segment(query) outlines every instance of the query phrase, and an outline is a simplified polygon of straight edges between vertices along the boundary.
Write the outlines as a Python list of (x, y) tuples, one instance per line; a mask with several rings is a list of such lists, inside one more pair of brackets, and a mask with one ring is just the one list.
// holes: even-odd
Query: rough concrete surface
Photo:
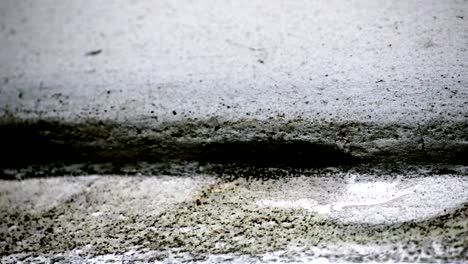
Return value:
[(261, 0), (140, 1), (5, 0), (0, 2), (0, 143), (3, 154), (0, 163), (0, 262), (123, 263), (164, 262), (344, 262), (467, 262), (467, 241), (468, 91), (468, 0), (401, 0), (303, 1)]
[[(38, 132), (49, 134), (48, 142), (64, 143), (62, 128), (74, 130), (73, 139), (84, 138), (86, 144), (82, 148), (77, 139), (75, 152), (83, 153), (96, 146), (113, 147), (137, 141), (137, 153), (152, 152), (140, 147), (170, 140), (189, 144), (202, 142), (270, 139), (303, 140), (332, 145), (356, 156), (399, 156), (420, 161), (422, 152), (434, 161), (467, 163), (467, 139), (468, 57), (468, 5), (466, 1), (296, 1), (292, 3), (285, 1), (229, 1), (217, 2), (205, 1), (173, 3), (169, 1), (103, 1), (97, 4), (92, 1), (22, 1), (0, 2), (0, 79), (1, 138), (18, 146), (27, 137), (11, 138), (22, 131), (5, 132), (4, 123), (44, 120), (53, 123), (52, 127), (36, 126), (24, 128), (30, 133)], [(169, 149), (159, 156), (169, 156), (173, 149)]]
[(97, 4), (93, 1), (72, 2), (51, 0), (31, 1), (2, 1), (0, 8), (0, 70), (2, 81), (0, 102), (2, 112), (9, 111), (21, 116), (60, 117), (69, 120), (94, 117), (133, 121), (141, 119), (153, 123), (191, 118), (206, 119), (215, 115), (223, 120), (262, 119), (283, 115), (288, 119), (366, 121), (385, 122), (424, 122), (431, 119), (466, 120), (468, 40), (468, 4), (464, 1), (317, 1), (271, 1), (267, 4), (262, 1), (182, 1), (175, 3), (168, 1), (103, 1)]
[[(461, 175), (420, 176), (424, 173), (388, 176), (337, 172), (333, 175), (299, 176), (266, 181), (240, 179), (233, 181), (226, 181), (204, 175), (154, 177), (140, 176), (126, 177), (120, 176), (72, 177), (2, 182), (0, 210), (2, 214), (0, 250), (3, 263), (50, 261), (63, 263), (96, 262), (151, 262), (158, 261), (166, 263), (185, 261), (214, 263), (219, 261), (236, 262), (281, 261), (375, 261), (420, 262), (434, 261), (463, 262), (467, 260), (468, 196), (468, 179)], [(43, 203), (48, 200), (53, 206)]]

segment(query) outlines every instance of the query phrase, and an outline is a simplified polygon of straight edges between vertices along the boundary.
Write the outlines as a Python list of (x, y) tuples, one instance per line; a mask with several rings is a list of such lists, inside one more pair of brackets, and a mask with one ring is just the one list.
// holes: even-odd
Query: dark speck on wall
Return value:
[(102, 49), (96, 49), (98, 50), (93, 50), (86, 53), (85, 52), (85, 56), (95, 56), (100, 54), (101, 52), (102, 54)]
[(177, 115), (177, 113), (174, 109), (172, 112), (173, 115)]

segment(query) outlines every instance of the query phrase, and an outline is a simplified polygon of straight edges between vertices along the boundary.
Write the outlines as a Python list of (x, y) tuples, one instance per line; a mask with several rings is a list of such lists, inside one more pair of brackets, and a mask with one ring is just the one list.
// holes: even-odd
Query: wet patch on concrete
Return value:
[(3, 178), (9, 178), (13, 174), (23, 174), (27, 176), (106, 173), (123, 174), (127, 171), (138, 171), (138, 164), (146, 163), (151, 164), (155, 173), (166, 173), (168, 167), (186, 168), (185, 164), (192, 163), (209, 168), (219, 165), (237, 168), (242, 167), (262, 170), (273, 167), (280, 168), (320, 168), (332, 166), (353, 166), (357, 164), (432, 164), (436, 163), (467, 164), (468, 150), (466, 130), (468, 122), (451, 122), (446, 124), (442, 121), (432, 121), (425, 124), (409, 125), (345, 122), (337, 123), (321, 121), (309, 122), (305, 120), (257, 120), (219, 121), (215, 118), (201, 121), (187, 120), (183, 122), (161, 123), (154, 123), (142, 121), (124, 124), (107, 121), (90, 120), (78, 123), (67, 122), (58, 120), (20, 120), (11, 116), (0, 120), (0, 141), (6, 154), (0, 161)]

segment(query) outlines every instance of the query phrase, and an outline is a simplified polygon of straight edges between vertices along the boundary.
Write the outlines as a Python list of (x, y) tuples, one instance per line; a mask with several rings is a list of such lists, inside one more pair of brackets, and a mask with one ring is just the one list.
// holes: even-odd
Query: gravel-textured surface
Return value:
[[(266, 181), (239, 179), (231, 181), (200, 175), (191, 177), (135, 176), (68, 177), (19, 181), (1, 181), (0, 204), (2, 216), (0, 250), (3, 263), (13, 263), (20, 260), (31, 262), (50, 260), (59, 262), (104, 261), (162, 261), (167, 263), (184, 260), (205, 262), (232, 261), (236, 262), (271, 261), (321, 261), (391, 261), (416, 262), (437, 261), (462, 262), (467, 260), (468, 200), (466, 176), (454, 174), (426, 177), (419, 174), (393, 175), (354, 174), (336, 171), (333, 175), (298, 176)], [(65, 191), (69, 196), (58, 195)]]

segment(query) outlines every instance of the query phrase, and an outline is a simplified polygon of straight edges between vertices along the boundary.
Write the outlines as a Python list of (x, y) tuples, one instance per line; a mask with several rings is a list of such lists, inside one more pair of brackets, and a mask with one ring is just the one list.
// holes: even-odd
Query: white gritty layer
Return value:
[(205, 264), (225, 262), (226, 263), (307, 263), (356, 263), (356, 259), (351, 261), (349, 258), (362, 257), (361, 261), (369, 262), (373, 263), (378, 262), (384, 262), (387, 260), (371, 259), (367, 256), (386, 255), (393, 260), (391, 262), (404, 263), (425, 262), (437, 257), (443, 257), (445, 253), (438, 241), (432, 241), (430, 246), (433, 250), (429, 255), (426, 251), (416, 255), (411, 251), (417, 251), (420, 247), (397, 244), (363, 245), (343, 242), (305, 248), (297, 247), (289, 247), (285, 250), (274, 251), (254, 256), (231, 254), (213, 254), (200, 259), (186, 252), (180, 252), (176, 249), (164, 251), (156, 251), (142, 248), (138, 248), (129, 251), (123, 254), (107, 254), (96, 256), (91, 256), (87, 255), (88, 247), (83, 248), (56, 254), (48, 254), (37, 256), (32, 256), (29, 254), (16, 254), (0, 258), (6, 263), (13, 263), (19, 260), (27, 262), (53, 261), (57, 263), (116, 263), (126, 262), (139, 263), (164, 263), (185, 262)]
[(321, 196), (321, 200), (308, 197), (302, 198), (296, 196), (291, 199), (286, 196), (276, 199), (272, 197), (256, 200), (257, 205), (261, 207), (294, 208), (306, 210), (338, 219), (344, 222), (380, 224), (397, 223), (414, 220), (421, 220), (436, 216), (455, 208), (468, 201), (468, 177), (435, 176), (428, 178), (398, 179), (394, 181), (382, 181), (377, 178), (363, 182), (356, 181), (352, 176), (339, 193), (328, 193), (327, 188), (323, 189), (321, 193), (316, 193), (315, 197)]
[[(62, 117), (68, 120), (93, 117), (116, 120), (136, 120), (149, 117), (159, 117), (151, 122), (180, 120), (216, 116), (228, 120), (247, 118), (266, 119), (280, 114), (287, 119), (298, 118), (411, 123), (440, 118), (466, 120), (466, 99), (468, 95), (468, 53), (466, 46), (468, 39), (468, 5), (463, 1), (392, 1), (378, 0), (350, 1), (331, 0), (321, 1), (289, 1), (273, 0), (266, 3), (260, 0), (218, 1), (203, 0), (199, 1), (100, 1), (84, 0), (71, 4), (67, 1), (47, 0), (4, 0), (0, 4), (0, 113), (8, 111), (27, 116)], [(97, 56), (84, 56), (88, 51), (103, 50)]]

